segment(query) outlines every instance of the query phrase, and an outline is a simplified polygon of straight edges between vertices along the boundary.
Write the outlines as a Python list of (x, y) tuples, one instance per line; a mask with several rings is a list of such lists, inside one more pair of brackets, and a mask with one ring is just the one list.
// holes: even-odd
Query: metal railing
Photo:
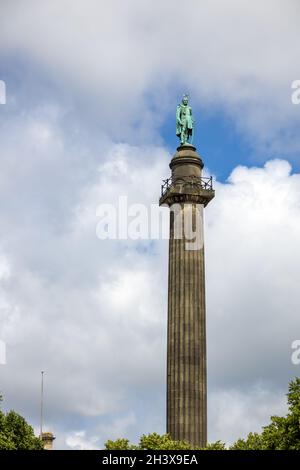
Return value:
[(202, 177), (190, 176), (188, 177), (178, 178), (175, 180), (172, 179), (172, 177), (163, 180), (163, 184), (161, 186), (161, 196), (163, 196), (168, 190), (172, 185), (176, 184), (176, 182), (181, 182), (188, 183), (192, 186), (200, 187), (202, 189), (209, 190), (213, 190), (213, 186), (212, 177)]

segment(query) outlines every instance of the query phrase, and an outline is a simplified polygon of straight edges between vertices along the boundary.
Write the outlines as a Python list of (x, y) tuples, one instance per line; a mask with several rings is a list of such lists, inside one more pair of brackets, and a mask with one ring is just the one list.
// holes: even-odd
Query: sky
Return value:
[(0, 6), (0, 79), (6, 83), (6, 104), (0, 104), (0, 338), (6, 345), (7, 364), (0, 366), (0, 390), (4, 397), (3, 410), (16, 409), (39, 431), (40, 371), (45, 370), (45, 430), (56, 434), (55, 449), (100, 449), (106, 440), (126, 437), (135, 442), (142, 433), (165, 431), (165, 385), (167, 298), (167, 240), (99, 240), (96, 235), (97, 207), (105, 202), (117, 206), (119, 196), (126, 196), (129, 203), (158, 204), (162, 179), (170, 176), (168, 164), (179, 143), (175, 134), (175, 110), (183, 94), (188, 92), (196, 121), (195, 145), (205, 164), (205, 174), (213, 175), (216, 197), (205, 210), (208, 371), (208, 441), (220, 440), (230, 443), (267, 424), (271, 415), (286, 413), (286, 394), (289, 381), (300, 373), (300, 366), (291, 363), (292, 342), (300, 337), (299, 299), (300, 263), (300, 105), (292, 104), (292, 82), (300, 79), (299, 1), (295, 0), (228, 0), (176, 1), (166, 0), (154, 6), (150, 0), (112, 0), (108, 2), (92, 0), (2, 0)]

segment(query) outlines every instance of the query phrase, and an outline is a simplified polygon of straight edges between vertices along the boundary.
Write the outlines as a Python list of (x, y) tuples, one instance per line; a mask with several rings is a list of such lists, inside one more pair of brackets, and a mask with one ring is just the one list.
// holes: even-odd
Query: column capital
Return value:
[(170, 206), (175, 203), (193, 203), (202, 204), (205, 206), (214, 198), (215, 194), (212, 183), (212, 177), (202, 177), (202, 170), (204, 165), (200, 156), (197, 152), (194, 146), (185, 144), (177, 148), (177, 151), (173, 157), (169, 165), (172, 172), (171, 177), (163, 181), (161, 196), (159, 203), (161, 205), (168, 205)]

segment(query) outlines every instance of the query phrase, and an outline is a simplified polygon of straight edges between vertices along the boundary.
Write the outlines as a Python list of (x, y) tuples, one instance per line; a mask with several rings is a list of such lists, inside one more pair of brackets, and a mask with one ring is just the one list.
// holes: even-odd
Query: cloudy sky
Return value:
[(15, 408), (39, 430), (40, 370), (45, 370), (45, 429), (55, 433), (57, 449), (101, 448), (108, 438), (128, 437), (134, 442), (143, 432), (165, 432), (165, 383), (167, 285), (167, 240), (99, 240), (96, 235), (97, 207), (102, 203), (117, 204), (119, 196), (126, 196), (130, 203), (156, 204), (159, 199), (161, 180), (169, 175), (168, 163), (177, 146), (174, 125), (174, 111), (184, 92), (189, 92), (196, 121), (196, 145), (206, 164), (206, 172), (215, 178), (216, 197), (205, 212), (208, 341), (209, 439), (230, 442), (268, 423), (269, 415), (286, 413), (285, 396), (289, 379), (300, 374), (300, 367), (291, 363), (291, 341), (300, 338), (299, 296), (300, 266), (300, 107), (291, 102), (291, 83), (300, 78), (300, 3), (296, 0), (209, 0), (180, 2), (168, 0), (155, 4), (149, 0), (43, 0), (0, 0), (0, 79), (6, 82), (7, 103), (0, 106), (0, 337), (7, 345), (7, 365), (0, 365), (0, 389), (4, 396), (4, 409)]

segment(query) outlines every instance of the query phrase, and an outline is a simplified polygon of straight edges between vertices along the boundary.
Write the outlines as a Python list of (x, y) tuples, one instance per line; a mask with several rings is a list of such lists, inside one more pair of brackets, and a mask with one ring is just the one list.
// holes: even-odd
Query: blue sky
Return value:
[(253, 2), (230, 0), (189, 1), (188, 21), (181, 35), (187, 5), (167, 0), (154, 9), (152, 1), (114, 0), (109, 2), (56, 0), (18, 2), (13, 0), (0, 2), (0, 79), (7, 83), (7, 105), (0, 105), (0, 338), (7, 344), (7, 364), (0, 367), (4, 409), (14, 408), (25, 416), (39, 432), (39, 371), (45, 370), (45, 428), (56, 433), (56, 448), (100, 448), (106, 439), (125, 436), (135, 441), (141, 433), (165, 430), (165, 374), (167, 287), (167, 240), (100, 240), (96, 237), (97, 207), (104, 202), (117, 205), (119, 196), (128, 196), (128, 201), (149, 206), (159, 200), (161, 180), (169, 176), (168, 164), (178, 144), (175, 134), (175, 111), (183, 93), (188, 92), (197, 124), (195, 143), (209, 173), (215, 176), (216, 197), (205, 211), (207, 298), (209, 405), (209, 441), (220, 439), (229, 442), (267, 424), (269, 415), (286, 412), (285, 395), (290, 378), (299, 374), (299, 366), (291, 364), (291, 342), (299, 337), (298, 292), (299, 279), (300, 193), (299, 159), (300, 149), (300, 107), (291, 103), (291, 82), (300, 78), (299, 4), (296, 0)]

